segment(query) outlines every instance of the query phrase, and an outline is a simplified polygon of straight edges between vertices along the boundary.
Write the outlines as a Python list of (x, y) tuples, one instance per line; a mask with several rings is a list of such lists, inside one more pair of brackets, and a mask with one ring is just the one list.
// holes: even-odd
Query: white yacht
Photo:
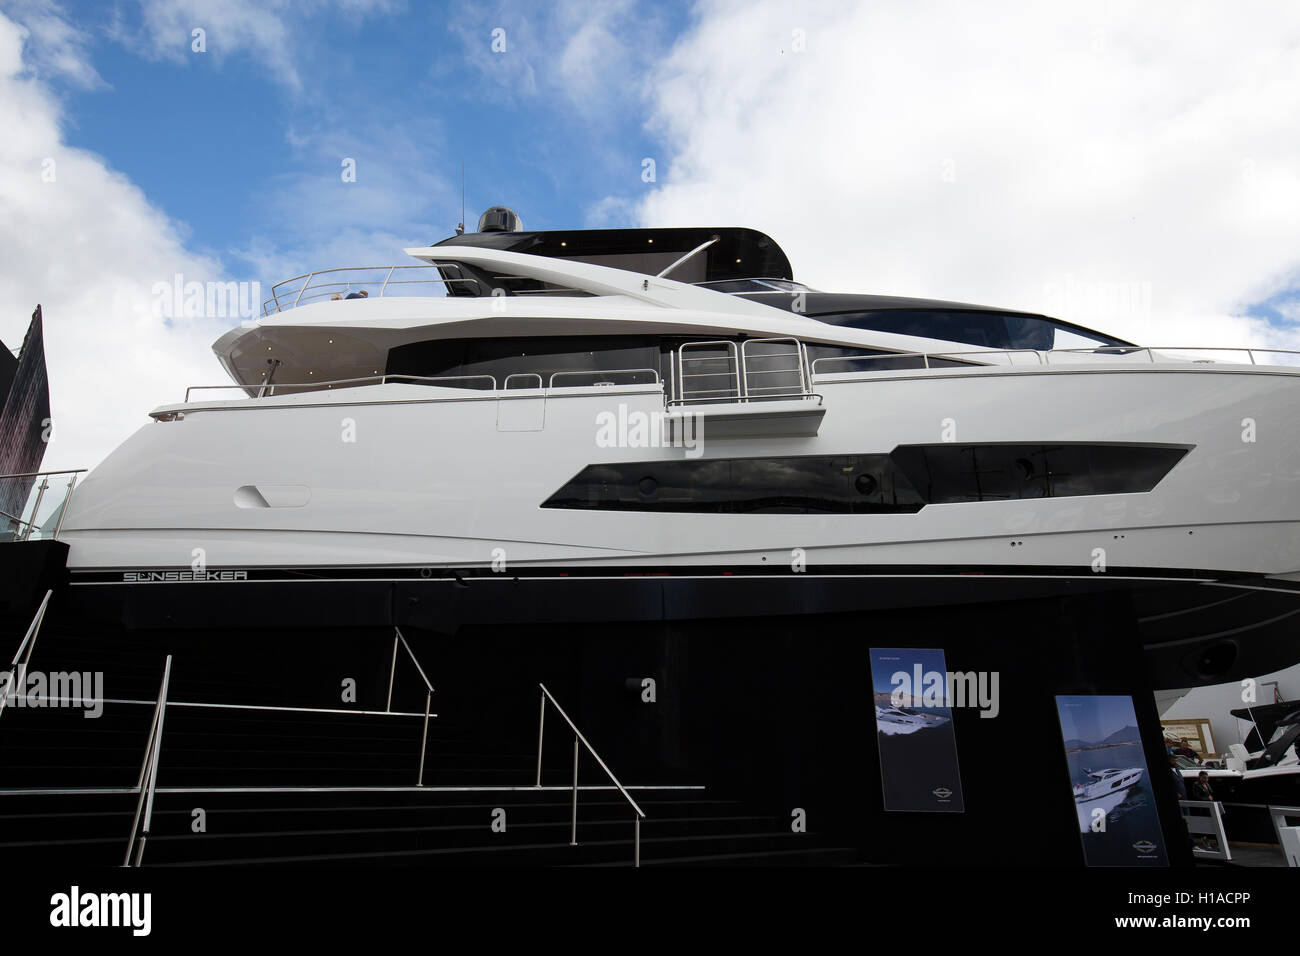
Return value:
[(882, 706), (877, 703), (875, 710), (878, 732), (890, 736), (910, 734), (923, 729), (938, 727), (949, 722), (949, 717), (936, 714), (927, 714), (908, 708), (897, 706)]
[(407, 251), (413, 264), (313, 272), (275, 286), (262, 316), (224, 334), (213, 346), (234, 385), (195, 388), (148, 413), (151, 419), (79, 483), (61, 518), (74, 590), (139, 607), (170, 589), (225, 613), (252, 607), (274, 582), (277, 603), (301, 598), (302, 613), (337, 614), (343, 592), (358, 619), (381, 615), (431, 626), (477, 617), (505, 620), (661, 619), (845, 611), (1099, 593), (1176, 584), (1290, 592), (1300, 570), (1300, 447), (1292, 428), (1300, 403), (1300, 372), (1291, 353), (1148, 348), (1042, 315), (951, 302), (817, 292), (796, 282), (786, 256), (770, 237), (742, 228), (523, 231), (514, 213), (495, 208), (475, 232)]
[(1080, 828), (1083, 833), (1090, 830), (1096, 810), (1100, 809), (1107, 814), (1125, 800), (1131, 788), (1140, 781), (1143, 773), (1142, 767), (1120, 769), (1110, 768), (1097, 771), (1085, 769), (1084, 773), (1092, 780), (1086, 784), (1074, 784), (1073, 790)]

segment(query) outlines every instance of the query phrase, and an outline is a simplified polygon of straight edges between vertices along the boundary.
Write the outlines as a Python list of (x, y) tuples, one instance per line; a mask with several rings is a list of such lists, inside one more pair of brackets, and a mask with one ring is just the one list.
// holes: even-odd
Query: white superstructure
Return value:
[[(771, 301), (814, 294), (782, 278), (762, 288), (790, 290), (751, 296), (608, 266), (462, 243), (406, 250), (428, 265), (380, 270), (346, 283), (315, 273), (272, 300), (265, 315), (222, 336), (213, 346), (236, 386), (198, 390), (150, 412), (152, 419), (81, 482), (62, 522), (75, 581), (175, 580), (193, 571), (425, 574), (460, 568), (542, 574), (574, 571), (904, 575), (916, 580), (999, 579), (1075, 580), (1089, 587), (1136, 580), (1292, 577), (1300, 568), (1300, 446), (1293, 424), (1300, 406), (1300, 372), (1283, 353), (1137, 348), (1044, 318), (1045, 348), (1008, 348), (834, 323)], [(417, 273), (458, 294), (410, 295)], [(371, 296), (335, 301), (362, 286)]]

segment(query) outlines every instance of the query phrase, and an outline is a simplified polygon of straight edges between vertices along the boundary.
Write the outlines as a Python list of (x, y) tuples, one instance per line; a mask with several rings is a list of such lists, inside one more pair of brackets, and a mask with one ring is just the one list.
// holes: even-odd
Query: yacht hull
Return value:
[[(1201, 680), (1295, 652), (1289, 617), (1300, 610), (1294, 577), (1300, 564), (1300, 440), (1288, 427), (1300, 402), (1300, 377), (1280, 369), (1178, 366), (928, 370), (816, 384), (826, 411), (816, 435), (711, 436), (707, 409), (694, 447), (681, 447), (653, 430), (604, 442), (601, 421), (653, 421), (664, 412), (662, 389), (643, 386), (489, 393), (395, 384), (164, 409), (84, 480), (68, 510), (63, 529), (74, 587), (88, 603), (120, 607), (128, 619), (172, 619), (182, 613), (293, 615), (295, 620), (367, 618), (448, 630), (470, 621), (660, 620), (865, 612), (881, 609), (1047, 599), (1125, 601), (1136, 637), (1161, 649), (1168, 667)], [(547, 506), (561, 488), (590, 466), (657, 465), (690, 461), (888, 456), (903, 448), (1045, 444), (1186, 449), (1177, 462), (1144, 492), (1095, 494), (1061, 493), (932, 502), (893, 513), (781, 513), (781, 506), (729, 512), (602, 502)], [(1205, 664), (1205, 650), (1227, 641), (1232, 648)], [(1212, 609), (1240, 597), (1221, 622)]]

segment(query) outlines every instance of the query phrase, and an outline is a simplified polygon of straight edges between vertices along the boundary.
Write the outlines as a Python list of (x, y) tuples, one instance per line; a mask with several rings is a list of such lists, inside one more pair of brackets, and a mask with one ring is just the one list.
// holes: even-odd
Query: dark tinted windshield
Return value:
[(1106, 346), (1122, 346), (1130, 344), (1088, 329), (1034, 315), (980, 311), (940, 310), (881, 310), (875, 311), (827, 314), (814, 316), (820, 321), (835, 325), (959, 342), (988, 348), (1046, 350), (1056, 348), (1086, 348)]
[(807, 286), (792, 280), (773, 278), (739, 278), (695, 283), (696, 285), (716, 291), (737, 294), (811, 291)]

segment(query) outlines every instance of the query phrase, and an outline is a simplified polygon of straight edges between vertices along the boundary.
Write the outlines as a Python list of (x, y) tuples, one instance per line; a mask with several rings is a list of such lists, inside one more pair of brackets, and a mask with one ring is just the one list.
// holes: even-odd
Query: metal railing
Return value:
[[(905, 368), (947, 368), (956, 365), (975, 367), (998, 365), (1023, 365), (1044, 366), (1066, 364), (1071, 357), (1077, 365), (1090, 356), (1098, 356), (1104, 360), (1130, 360), (1147, 364), (1158, 364), (1171, 358), (1185, 364), (1218, 364), (1215, 358), (1205, 357), (1206, 353), (1245, 356), (1246, 362), (1230, 363), (1287, 368), (1300, 366), (1300, 351), (1281, 349), (1182, 346), (1178, 347), (1115, 346), (1095, 347), (1040, 350), (1029, 349), (981, 350), (937, 352), (893, 352), (865, 351), (860, 354), (817, 358), (810, 364), (814, 382), (819, 375), (877, 371), (894, 371), (899, 369), (898, 362), (911, 362)], [(837, 363), (880, 364), (880, 368), (853, 367), (837, 372), (830, 367)], [(1292, 362), (1260, 362), (1256, 356), (1292, 356)], [(1031, 360), (1017, 362), (1018, 356)], [(1179, 354), (1190, 357), (1178, 359)]]
[(683, 343), (677, 350), (676, 357), (674, 401), (738, 401), (743, 391), (737, 343), (729, 340), (708, 341)]
[[(1074, 354), (1103, 354), (1113, 357), (1145, 356), (1150, 365), (1163, 360), (1156, 355), (1163, 357), (1175, 353), (1192, 353), (1193, 357), (1185, 360), (1195, 363), (1215, 364), (1215, 359), (1198, 357), (1205, 353), (1228, 353), (1245, 356), (1248, 360), (1244, 364), (1289, 367), (1300, 364), (1300, 351), (1281, 349), (1183, 346), (1166, 347), (1107, 346), (1094, 348), (1053, 349), (1042, 352), (1045, 364), (1051, 364), (1052, 356), (1064, 356)], [(1282, 355), (1295, 357), (1291, 363), (1259, 362), (1256, 355)]]
[[(57, 513), (57, 521), (47, 539), (56, 541), (63, 525), (67, 509), (79, 478), (87, 469), (0, 475), (0, 501), (15, 500), (22, 494), (24, 502), (17, 507), (17, 515), (0, 506), (0, 520), (8, 524), (7, 532), (11, 541), (47, 540), (44, 528)], [(62, 500), (46, 496), (51, 486), (51, 477), (68, 476)], [(21, 482), (30, 483), (26, 493), (19, 491), (11, 496), (3, 494), (11, 482), (22, 488)], [(50, 510), (43, 516), (41, 511), (43, 504)]]
[[(661, 381), (658, 370), (647, 368), (582, 371), (562, 371), (550, 373), (548, 388), (567, 387), (607, 387), (617, 385), (660, 385)], [(567, 382), (562, 385), (556, 383), (560, 378), (569, 379), (590, 379), (590, 381)]]
[[(1193, 837), (1193, 853), (1194, 857), (1226, 861), (1231, 861), (1231, 853), (1223, 822), (1223, 804), (1218, 801), (1203, 801), (1183, 799), (1178, 801), (1179, 810), (1189, 834)], [(1214, 844), (1210, 846), (1195, 842), (1198, 838)]]
[(493, 375), (438, 376), (430, 377), (398, 374), (379, 374), (363, 377), (315, 382), (295, 383), (274, 383), (268, 386), (242, 386), (233, 384), (209, 386), (189, 386), (186, 390), (184, 402), (189, 404), (192, 391), (236, 390), (244, 393), (246, 399), (249, 389), (257, 389), (260, 397), (331, 389), (335, 387), (350, 387), (364, 385), (387, 384), (391, 382), (443, 385), (450, 382), (477, 383), (470, 385), (453, 385), (448, 387), (467, 388), (472, 390), (497, 391), (497, 381)]
[[(682, 405), (698, 403), (750, 402), (784, 398), (820, 398), (811, 391), (805, 345), (793, 336), (749, 339), (739, 343), (729, 340), (720, 340), (685, 343), (678, 347), (675, 356), (675, 393), (668, 405)], [(768, 385), (766, 376), (780, 376), (777, 381)]]
[[(154, 712), (144, 758), (136, 788), (139, 792), (136, 811), (122, 866), (140, 866), (151, 827), (156, 792), (157, 776), (172, 660), (172, 655), (167, 655), (163, 678)], [(143, 825), (141, 829), (141, 815), (143, 811), (144, 816)], [(132, 848), (136, 853), (132, 865)], [(147, 776), (147, 790), (145, 785)]]
[[(25, 687), (26, 673), (45, 614), (52, 595), (52, 590), (47, 590), (29, 627), (12, 660), (9, 671), (11, 678), (6, 682), (3, 692), (0, 696), (0, 715), (2, 715), (9, 699), (11, 688), (15, 686)], [(24, 688), (23, 697), (27, 696)]]
[[(740, 344), (740, 367), (744, 397), (751, 400), (757, 399), (807, 396), (810, 392), (806, 369), (806, 359), (803, 342), (791, 337), (776, 337), (772, 338), (748, 339)], [(782, 376), (775, 384), (763, 384), (764, 376)]]
[[(886, 371), (914, 368), (950, 367), (954, 365), (975, 365), (962, 359), (967, 356), (979, 356), (981, 363), (1016, 365), (1015, 356), (1032, 356), (1034, 366), (1043, 364), (1041, 354), (1033, 349), (1020, 350), (983, 350), (934, 353), (900, 353), (872, 351), (854, 355), (828, 356), (816, 359), (811, 364), (812, 375), (815, 382), (819, 374), (837, 374), (824, 368), (838, 363), (873, 364), (883, 365), (883, 368), (849, 368), (843, 372)], [(943, 366), (933, 366), (931, 362), (943, 362)], [(1005, 357), (1006, 363), (997, 361)]]
[[(536, 378), (538, 388), (542, 388), (543, 377), (541, 373), (511, 373), (499, 387), (495, 376), (488, 374), (452, 376), (420, 376), (396, 373), (317, 382), (275, 383), (265, 386), (243, 386), (234, 384), (187, 387), (184, 399), (185, 404), (191, 403), (191, 393), (203, 391), (236, 391), (241, 393), (240, 399), (247, 399), (249, 390), (257, 390), (260, 397), (373, 385), (404, 383), (440, 386), (478, 391), (516, 390), (535, 387), (513, 383), (511, 379)], [(659, 374), (654, 368), (585, 371), (563, 371), (550, 373), (547, 389), (620, 385), (661, 385)], [(170, 420), (177, 413), (167, 412), (157, 416)], [(588, 379), (593, 381), (559, 381), (573, 378)]]
[(395, 627), (395, 634), (387, 702), (385, 712), (392, 713), (391, 709), (396, 669), (398, 644), (404, 647), (427, 690), (420, 753), (417, 786), (422, 788), (427, 746), (428, 725), (431, 713), (431, 702), (434, 691), (432, 685), (399, 628)]
[(542, 762), (546, 706), (549, 701), (574, 734), (573, 753), (571, 818), (571, 846), (577, 846), (577, 819), (579, 743), (583, 745), (629, 804), (634, 811), (634, 867), (640, 867), (640, 837), (641, 821), (645, 816), (644, 812), (583, 735), (544, 685), (539, 683), (541, 694), (539, 724), (536, 786), (539, 790), (542, 785)]
[[(372, 289), (377, 287), (377, 297), (403, 296), (402, 287), (416, 285), (424, 286), (437, 285), (446, 291), (454, 284), (468, 284), (477, 288), (477, 280), (463, 276), (462, 269), (455, 263), (421, 264), (364, 267), (344, 267), (315, 271), (283, 280), (272, 287), (272, 297), (263, 303), (263, 316), (293, 308), (306, 303), (325, 299), (344, 298), (351, 293), (364, 291), (369, 295)], [(446, 279), (441, 272), (442, 268), (455, 269), (462, 277)], [(417, 278), (400, 278), (410, 274), (409, 270), (437, 273)], [(316, 281), (321, 277), (330, 277), (325, 281)]]

